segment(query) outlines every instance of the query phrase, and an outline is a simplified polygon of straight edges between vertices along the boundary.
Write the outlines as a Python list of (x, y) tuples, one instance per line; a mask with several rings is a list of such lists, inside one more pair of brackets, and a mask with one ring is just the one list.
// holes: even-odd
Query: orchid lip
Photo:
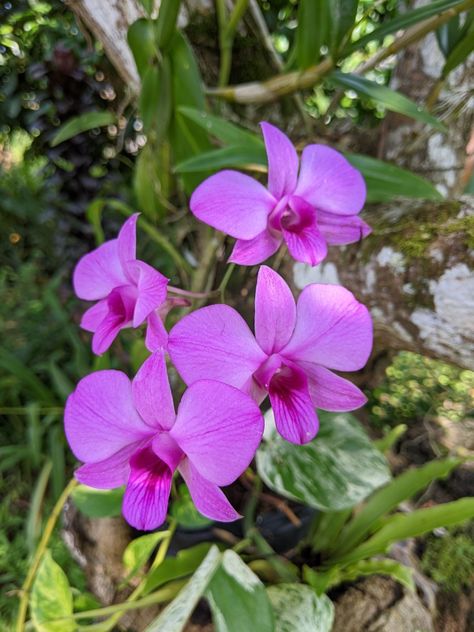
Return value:
[(281, 357), (277, 354), (271, 354), (267, 359), (257, 370), (253, 375), (254, 378), (258, 384), (260, 386), (268, 391), (272, 377), (276, 374), (280, 372), (282, 368), (282, 361)]
[(278, 232), (284, 230), (297, 233), (314, 224), (316, 217), (316, 212), (314, 208), (299, 196), (287, 195), (280, 200), (271, 213), (269, 217), (268, 224), (269, 229)]

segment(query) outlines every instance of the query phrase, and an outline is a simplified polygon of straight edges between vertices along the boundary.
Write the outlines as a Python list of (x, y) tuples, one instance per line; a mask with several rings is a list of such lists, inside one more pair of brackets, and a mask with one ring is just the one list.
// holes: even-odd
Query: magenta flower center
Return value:
[(315, 223), (316, 217), (316, 213), (315, 209), (301, 198), (293, 195), (291, 196), (284, 196), (277, 204), (269, 216), (268, 222), (269, 228), (279, 232), (283, 230), (295, 233), (298, 233), (311, 226)]
[(116, 317), (118, 321), (124, 324), (131, 323), (133, 319), (133, 315), (138, 294), (137, 287), (130, 285), (115, 288), (110, 294), (107, 300), (110, 312)]

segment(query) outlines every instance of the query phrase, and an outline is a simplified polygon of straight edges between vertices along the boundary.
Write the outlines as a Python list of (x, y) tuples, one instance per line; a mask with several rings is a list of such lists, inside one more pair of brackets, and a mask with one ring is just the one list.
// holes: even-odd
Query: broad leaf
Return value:
[(178, 163), (175, 168), (175, 172), (183, 174), (199, 172), (205, 170), (215, 171), (219, 169), (231, 167), (250, 168), (256, 165), (266, 165), (266, 156), (263, 147), (232, 145), (230, 146), (202, 153), (194, 157)]
[(40, 565), (33, 585), (30, 603), (31, 616), (36, 630), (40, 632), (73, 632), (77, 627), (74, 621), (65, 619), (53, 623), (53, 620), (72, 615), (73, 611), (73, 599), (68, 580), (63, 570), (53, 559), (49, 550), (47, 550)]
[(51, 146), (54, 147), (65, 141), (70, 139), (79, 134), (90, 130), (110, 125), (116, 121), (116, 116), (112, 112), (106, 111), (92, 111), (80, 115), (69, 120), (58, 129), (51, 142)]
[(139, 75), (143, 78), (146, 71), (152, 61), (156, 56), (157, 49), (156, 48), (155, 33), (152, 21), (145, 18), (140, 18), (129, 27), (127, 35), (127, 40), (130, 48), (133, 54)]
[(389, 163), (367, 156), (356, 154), (345, 154), (351, 164), (361, 171), (367, 186), (367, 202), (378, 202), (391, 201), (395, 197), (400, 196), (426, 199), (439, 200), (443, 197), (432, 183), (418, 175)]
[(181, 484), (178, 489), (178, 497), (171, 502), (169, 513), (177, 521), (178, 525), (188, 529), (199, 529), (211, 524), (213, 522), (204, 516), (197, 510), (195, 505), (191, 498), (187, 485)]
[(296, 31), (296, 55), (297, 65), (299, 69), (303, 70), (312, 65), (317, 64), (321, 56), (320, 51), (322, 46), (328, 44), (330, 5), (329, 0), (300, 0), (298, 7), (298, 27)]
[(211, 609), (216, 632), (240, 632), (254, 629), (258, 620), (258, 632), (273, 632), (275, 628), (273, 612), (263, 584), (234, 551), (226, 550), (222, 557), (222, 561), (209, 586), (207, 594)]
[(461, 463), (461, 459), (451, 458), (429, 462), (421, 467), (408, 469), (384, 487), (376, 491), (363, 508), (346, 526), (342, 531), (334, 548), (338, 555), (350, 550), (362, 540), (379, 518), (394, 510), (400, 503), (411, 498), (416, 494), (424, 489), (434, 480), (447, 477), (455, 467)]
[(204, 559), (212, 545), (209, 543), (205, 542), (186, 549), (180, 550), (175, 557), (168, 557), (156, 568), (150, 571), (146, 577), (144, 591), (145, 594), (172, 580), (179, 579), (192, 574), (197, 569)]
[(390, 480), (390, 474), (384, 457), (374, 446), (354, 416), (345, 413), (335, 414), (318, 411), (320, 422), (320, 431), (311, 443), (300, 446), (285, 441), (274, 432), (268, 441), (261, 444), (256, 457), (259, 474), (270, 488), (286, 497), (302, 502), (312, 507), (330, 511), (337, 511), (352, 507), (367, 497), (375, 490)]
[(146, 629), (145, 632), (181, 632), (200, 599), (206, 590), (211, 580), (218, 568), (221, 560), (221, 554), (216, 546), (212, 546), (205, 558), (190, 580), (177, 596)]
[(156, 24), (156, 38), (157, 44), (160, 49), (166, 49), (169, 45), (176, 30), (176, 25), (181, 4), (181, 0), (161, 0), (159, 12)]
[(170, 531), (164, 531), (160, 531), (145, 535), (132, 540), (123, 553), (123, 563), (128, 575), (128, 580), (146, 563), (157, 544), (170, 535)]
[(368, 43), (375, 40), (381, 40), (387, 35), (409, 27), (450, 8), (460, 4), (464, 0), (435, 0), (426, 4), (411, 11), (404, 12), (394, 18), (386, 20), (378, 27), (371, 32), (345, 47), (343, 52), (346, 56), (364, 46)]
[(379, 85), (375, 82), (353, 74), (336, 71), (331, 74), (332, 80), (341, 87), (352, 90), (365, 97), (370, 98), (391, 111), (396, 112), (430, 125), (443, 132), (447, 131), (444, 125), (437, 119), (410, 99), (386, 86)]
[(101, 517), (106, 517), (117, 516), (121, 514), (122, 499), (124, 492), (124, 488), (119, 488), (111, 490), (104, 490), (96, 489), (83, 485), (78, 485), (72, 492), (71, 496), (78, 509), (87, 516), (96, 518)]
[(266, 590), (275, 614), (275, 632), (331, 632), (334, 618), (334, 607), (330, 599), (325, 595), (318, 596), (313, 589), (303, 584), (290, 583), (271, 586)]
[(384, 553), (396, 542), (402, 540), (419, 536), (441, 527), (448, 527), (461, 524), (470, 519), (474, 518), (474, 498), (462, 498), (462, 499), (428, 508), (420, 509), (407, 514), (397, 514), (388, 519), (378, 531), (368, 540), (346, 555), (336, 556), (333, 560), (339, 564), (346, 564)]

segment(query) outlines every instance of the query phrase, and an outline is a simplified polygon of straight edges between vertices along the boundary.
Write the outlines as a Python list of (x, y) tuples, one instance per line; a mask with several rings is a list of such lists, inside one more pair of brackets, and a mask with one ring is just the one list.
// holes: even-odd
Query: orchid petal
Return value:
[(130, 525), (139, 530), (150, 530), (158, 528), (164, 522), (166, 518), (173, 474), (168, 465), (158, 458), (151, 449), (147, 447), (135, 453), (130, 460), (131, 473), (127, 485), (123, 501), (122, 511), (125, 518)]
[(252, 239), (264, 230), (267, 224), (267, 217), (277, 202), (263, 185), (256, 180), (242, 173), (230, 170), (224, 170), (206, 179), (194, 192), (191, 198), (190, 205), (191, 210), (196, 217), (205, 223), (236, 238), (247, 239)]
[(127, 325), (121, 315), (109, 312), (105, 318), (101, 322), (95, 331), (92, 341), (92, 351), (97, 355), (101, 355), (106, 352), (113, 342), (122, 328)]
[(365, 203), (366, 195), (366, 186), (363, 178), (359, 171), (353, 167), (341, 153), (324, 145), (313, 144), (306, 147), (303, 151), (301, 161), (301, 167), (295, 194), (303, 198), (318, 210), (322, 210), (341, 215), (353, 215), (359, 213)]
[(141, 446), (141, 442), (135, 442), (126, 446), (111, 456), (103, 460), (92, 463), (87, 463), (83, 465), (75, 471), (75, 478), (81, 483), (97, 489), (113, 489), (126, 484), (130, 473), (130, 458)]
[(180, 465), (179, 470), (189, 490), (192, 499), (198, 511), (209, 519), (224, 522), (231, 522), (241, 517), (232, 506), (220, 488), (216, 485), (206, 480), (197, 470), (188, 459), (184, 459)]
[(80, 298), (86, 300), (96, 300), (104, 298), (116, 287), (127, 284), (127, 279), (121, 265), (118, 253), (117, 240), (115, 239), (106, 242), (91, 252), (83, 256), (76, 265), (73, 275), (73, 284), (76, 295)]
[(263, 133), (268, 161), (268, 188), (270, 192), (277, 200), (294, 191), (297, 181), (299, 161), (297, 153), (293, 145), (288, 137), (276, 127), (263, 121), (260, 125)]
[(127, 266), (128, 262), (136, 260), (136, 224), (140, 213), (135, 213), (125, 221), (121, 229), (117, 238), (118, 255), (123, 269), (127, 273)]
[(163, 275), (152, 267), (142, 261), (136, 260), (127, 264), (127, 268), (137, 287), (138, 297), (137, 295), (133, 315), (133, 326), (137, 327), (141, 325), (151, 312), (157, 308), (166, 300), (168, 279)]
[(247, 395), (235, 388), (212, 380), (201, 380), (190, 386), (184, 394), (179, 405), (176, 421), (170, 433), (201, 475), (211, 482), (220, 486), (232, 483), (245, 469), (250, 463), (260, 442), (263, 432), (263, 417), (256, 403)]
[(81, 328), (87, 331), (91, 332), (95, 332), (101, 323), (104, 319), (108, 315), (109, 311), (107, 299), (102, 299), (95, 304), (84, 312), (80, 324)]
[(258, 273), (255, 298), (255, 332), (257, 341), (263, 350), (268, 354), (277, 353), (289, 340), (293, 332), (296, 320), (296, 305), (290, 289), (281, 276), (266, 266), (261, 266)]
[(372, 232), (371, 227), (367, 224), (357, 215), (349, 216), (336, 215), (331, 213), (323, 212), (318, 213), (318, 227), (328, 244), (333, 245), (344, 245), (360, 241)]
[(147, 319), (147, 328), (145, 340), (146, 348), (151, 352), (167, 348), (168, 340), (168, 333), (162, 319), (153, 310)]
[(297, 444), (304, 444), (312, 440), (318, 431), (319, 425), (317, 414), (309, 393), (307, 380), (303, 372), (297, 369), (285, 366), (274, 375), (270, 383), (269, 396), (274, 414), (276, 427), (281, 436), (290, 442)]
[(142, 440), (150, 434), (150, 429), (139, 416), (133, 403), (131, 382), (123, 372), (112, 370), (96, 371), (83, 378), (66, 402), (64, 422), (66, 436), (73, 452), (78, 459), (85, 462), (95, 462), (107, 459), (131, 443)]
[(321, 365), (331, 369), (346, 371), (358, 370), (364, 366), (372, 350), (372, 321), (367, 308), (356, 300), (352, 293), (340, 286), (333, 285), (311, 284), (303, 290), (297, 302), (297, 321), (293, 335), (287, 346), (281, 352), (285, 357), (292, 358), (295, 362), (304, 361)]
[(309, 391), (313, 402), (316, 407), (325, 410), (335, 412), (345, 412), (354, 410), (361, 407), (367, 402), (367, 398), (361, 390), (350, 381), (335, 374), (331, 371), (321, 366), (306, 362), (300, 362), (299, 365), (305, 373), (308, 379)]
[(175, 413), (172, 395), (167, 372), (165, 357), (163, 351), (156, 351), (142, 365), (132, 382), (132, 392), (134, 404), (142, 419), (151, 427), (157, 429), (170, 429), (175, 421)]
[(316, 226), (309, 226), (297, 232), (282, 229), (283, 236), (291, 256), (296, 260), (306, 263), (312, 266), (318, 265), (327, 256), (327, 246), (326, 241)]
[(240, 265), (256, 265), (264, 261), (276, 252), (281, 244), (282, 240), (281, 236), (276, 236), (266, 229), (264, 231), (252, 239), (248, 240), (238, 239), (235, 244), (228, 262), (236, 263)]
[(188, 385), (200, 379), (214, 379), (239, 388), (243, 387), (257, 368), (266, 358), (245, 321), (235, 309), (225, 305), (212, 305), (197, 310), (181, 319), (169, 333), (168, 351), (174, 364), (182, 378)]

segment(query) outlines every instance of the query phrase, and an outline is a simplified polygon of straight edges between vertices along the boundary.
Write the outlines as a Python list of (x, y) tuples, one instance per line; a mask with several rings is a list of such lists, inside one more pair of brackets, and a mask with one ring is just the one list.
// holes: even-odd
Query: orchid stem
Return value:
[(30, 592), (35, 576), (40, 564), (64, 504), (74, 488), (77, 484), (76, 480), (72, 479), (63, 491), (55, 504), (46, 524), (43, 534), (39, 543), (32, 561), (29, 567), (27, 575), (21, 589), (21, 595), (19, 609), (15, 628), (16, 632), (23, 632), (25, 628), (25, 620), (27, 611)]
[(225, 304), (225, 291), (231, 276), (235, 268), (236, 263), (231, 263), (227, 268), (227, 269), (223, 278), (219, 286), (218, 290), (220, 293), (221, 302)]
[(198, 299), (203, 299), (208, 298), (212, 296), (217, 293), (217, 290), (213, 290), (208, 292), (194, 292), (185, 290), (168, 285), (168, 291), (174, 294), (179, 295), (186, 297)]

